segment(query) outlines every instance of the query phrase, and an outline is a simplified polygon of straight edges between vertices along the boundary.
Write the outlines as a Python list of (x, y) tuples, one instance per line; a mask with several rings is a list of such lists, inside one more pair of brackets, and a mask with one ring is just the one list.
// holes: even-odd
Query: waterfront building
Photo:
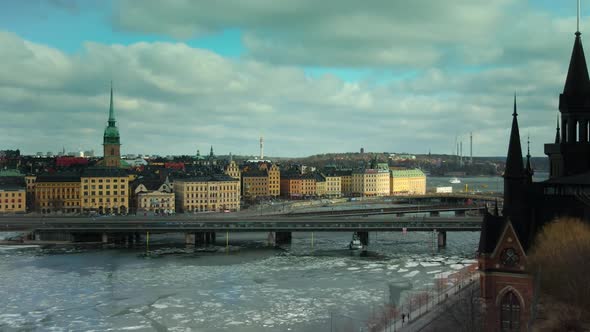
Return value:
[(16, 171), (12, 172), (4, 170), (5, 171), (0, 171), (0, 214), (7, 213), (26, 213), (26, 184), (23, 176)]
[(35, 183), (34, 206), (35, 211), (43, 214), (58, 213), (79, 213), (81, 208), (80, 203), (80, 174), (72, 172), (65, 172), (63, 173), (40, 175), (37, 178)]
[(140, 213), (144, 212), (163, 213), (171, 213), (176, 211), (175, 204), (174, 188), (167, 177), (163, 183), (158, 179), (151, 179), (139, 178), (130, 183), (134, 197), (132, 211)]
[(263, 166), (261, 164), (261, 168), (266, 169), (268, 176), (268, 195), (271, 197), (278, 197), (280, 194), (280, 170), (278, 164), (270, 164), (270, 168), (268, 163), (264, 163)]
[(570, 217), (590, 221), (590, 139), (588, 132), (590, 117), (590, 82), (580, 34), (577, 30), (564, 89), (559, 98), (560, 119), (558, 119), (554, 142), (545, 145), (545, 151), (550, 161), (550, 173), (548, 181), (532, 182), (533, 170), (529, 151), (524, 164), (520, 140), (516, 96), (514, 100), (514, 106), (504, 178), (504, 203), (501, 216), (497, 208), (493, 214), (486, 214), (483, 221), (478, 253), (479, 261), (481, 296), (485, 309), (484, 331), (526, 331), (532, 312), (534, 294), (533, 277), (528, 270), (527, 259), (534, 238), (544, 225), (558, 217)]
[(336, 175), (335, 173), (326, 173), (328, 174), (323, 174), (325, 181), (326, 185), (325, 194), (328, 197), (340, 197), (342, 194), (342, 190), (341, 177)]
[(82, 212), (89, 212), (93, 211), (101, 214), (106, 213), (126, 214), (129, 210), (129, 184), (130, 178), (124, 170), (117, 168), (108, 167), (110, 168), (89, 168), (83, 171), (81, 178), (81, 200)]
[(268, 193), (268, 174), (265, 170), (255, 169), (249, 169), (242, 172), (242, 196), (246, 199), (253, 199), (266, 197)]
[(352, 196), (353, 192), (352, 185), (352, 170), (339, 170), (334, 172), (335, 175), (340, 177), (341, 185), (341, 191), (342, 195), (347, 196)]
[(394, 169), (390, 171), (390, 189), (391, 187), (390, 195), (403, 195), (407, 194), (414, 195), (424, 195), (426, 192), (426, 176), (421, 170), (417, 169), (406, 169), (402, 170)]
[(280, 181), (280, 185), (281, 195), (286, 198), (302, 198), (302, 188), (303, 182), (300, 174), (290, 173), (289, 174), (281, 175)]
[(315, 174), (311, 173), (307, 173), (309, 174), (303, 174), (301, 177), (301, 195), (304, 197), (309, 197), (316, 196), (317, 189), (316, 183), (316, 179)]
[(239, 180), (224, 174), (215, 174), (217, 175), (202, 176), (183, 178), (175, 178), (173, 185), (176, 202), (176, 207), (179, 212), (201, 212), (210, 211), (221, 212), (226, 210), (235, 211), (240, 211), (240, 187)]
[(315, 182), (316, 188), (315, 196), (319, 197), (323, 197), (326, 196), (327, 188), (327, 184), (326, 179), (322, 174), (318, 173), (314, 173)]
[(382, 196), (388, 196), (390, 193), (390, 176), (388, 170), (371, 168), (373, 169), (364, 169), (352, 172), (351, 187), (352, 195), (361, 197)]
[(249, 199), (278, 197), (280, 194), (280, 168), (275, 164), (261, 163), (259, 165), (253, 164), (248, 165), (241, 174), (242, 178), (242, 185), (243, 197)]

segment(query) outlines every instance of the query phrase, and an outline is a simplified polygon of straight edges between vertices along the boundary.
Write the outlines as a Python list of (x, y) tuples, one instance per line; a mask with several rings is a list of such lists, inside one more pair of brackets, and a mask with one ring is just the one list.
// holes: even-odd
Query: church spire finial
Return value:
[(513, 114), (511, 115), (515, 116), (518, 116), (517, 111), (516, 95), (516, 91), (514, 94), (514, 107)]
[(555, 144), (559, 144), (560, 142), (560, 130), (559, 119), (559, 115), (557, 115), (557, 119), (556, 124), (557, 122), (556, 131)]
[(109, 118), (108, 120), (109, 126), (115, 126), (115, 122), (116, 122), (114, 114), (113, 95), (113, 82), (111, 79), (110, 96), (110, 101), (109, 114)]
[(524, 174), (524, 169), (521, 145), (520, 140), (519, 128), (518, 123), (517, 116), (516, 95), (515, 93), (514, 101), (514, 105), (513, 118), (509, 142), (508, 153), (506, 162), (505, 177), (508, 178), (521, 178)]

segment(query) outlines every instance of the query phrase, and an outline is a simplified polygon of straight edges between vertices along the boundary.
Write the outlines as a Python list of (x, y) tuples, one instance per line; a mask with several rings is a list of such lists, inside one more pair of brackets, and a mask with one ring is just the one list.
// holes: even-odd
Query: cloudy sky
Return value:
[[(114, 81), (116, 114), (122, 138), (122, 153), (185, 154), (207, 151), (212, 144), (217, 154), (257, 154), (259, 136), (265, 137), (265, 153), (274, 156), (303, 156), (319, 153), (358, 151), (361, 146), (370, 151), (452, 153), (456, 136), (462, 137), (467, 155), (469, 131), (474, 134), (474, 156), (506, 155), (514, 91), (518, 94), (521, 135), (530, 134), (532, 155), (543, 155), (543, 145), (554, 137), (559, 93), (563, 88), (576, 27), (576, 0), (371, 0), (307, 0), (287, 1), (265, 0), (83, 0), (0, 0), (0, 149), (20, 148), (24, 152), (93, 149), (102, 153), (102, 136), (108, 114), (110, 80)], [(582, 4), (581, 31), (590, 33), (590, 4)]]

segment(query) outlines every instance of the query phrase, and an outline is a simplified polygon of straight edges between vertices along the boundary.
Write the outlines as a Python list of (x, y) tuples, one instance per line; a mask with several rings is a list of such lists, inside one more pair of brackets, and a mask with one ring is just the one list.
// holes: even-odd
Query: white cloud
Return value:
[[(301, 63), (335, 34), (334, 43), (321, 49), (335, 56), (348, 50), (339, 63), (405, 64), (430, 63), (413, 76), (388, 83), (370, 81), (346, 82), (331, 73), (311, 78), (301, 69), (285, 60), (270, 62), (251, 51), (250, 56), (238, 59), (228, 58), (207, 50), (193, 48), (183, 43), (145, 42), (128, 45), (108, 45), (88, 41), (81, 52), (71, 55), (48, 46), (34, 43), (8, 32), (0, 32), (0, 112), (4, 148), (20, 148), (26, 152), (57, 151), (63, 144), (70, 149), (81, 147), (99, 150), (108, 110), (108, 86), (112, 78), (115, 85), (115, 107), (125, 153), (194, 154), (198, 147), (203, 153), (213, 144), (217, 153), (256, 154), (258, 136), (265, 136), (267, 155), (300, 156), (314, 153), (356, 151), (362, 146), (371, 151), (451, 152), (456, 134), (465, 137), (472, 130), (475, 136), (475, 152), (479, 155), (505, 155), (513, 92), (519, 93), (520, 121), (523, 135), (530, 131), (534, 154), (542, 155), (542, 144), (552, 140), (558, 94), (563, 85), (573, 38), (568, 34), (559, 34), (561, 24), (548, 24), (546, 36), (560, 36), (560, 41), (553, 44), (525, 40), (523, 58), (508, 65), (505, 60), (519, 47), (490, 48), (490, 52), (460, 51), (470, 63), (497, 61), (488, 66), (472, 68), (446, 66), (442, 59), (449, 54), (434, 46), (455, 41), (465, 49), (467, 41), (484, 37), (484, 29), (500, 21), (500, 9), (512, 2), (503, 0), (478, 6), (470, 5), (471, 1), (458, 1), (462, 8), (435, 6), (441, 17), (434, 17), (431, 8), (422, 15), (433, 15), (433, 22), (406, 17), (411, 10), (381, 2), (381, 11), (370, 11), (356, 18), (356, 25), (374, 20), (384, 28), (374, 31), (369, 27), (343, 26), (342, 16), (321, 18), (328, 5), (323, 3), (317, 14), (306, 1), (265, 7), (262, 1), (248, 2), (263, 14), (252, 18), (233, 12), (221, 23), (202, 12), (204, 22), (194, 26), (190, 19), (194, 13), (187, 9), (186, 18), (173, 21), (171, 17), (178, 14), (174, 6), (161, 10), (165, 29), (184, 29), (201, 33), (218, 30), (232, 22), (253, 28), (252, 36), (266, 42), (279, 40), (256, 31), (260, 27), (296, 19), (292, 11), (309, 13), (313, 19), (305, 31), (311, 33), (315, 23), (327, 26), (302, 43)], [(403, 41), (418, 39), (417, 43), (391, 48), (378, 45), (391, 34)], [(150, 14), (143, 11), (132, 14), (129, 22), (139, 22)], [(356, 8), (353, 1), (342, 1), (344, 13)], [(407, 52), (424, 47), (426, 60)], [(394, 9), (397, 21), (380, 18)], [(429, 35), (418, 28), (449, 30)], [(532, 56), (553, 48), (557, 50), (550, 56)], [(297, 34), (283, 26), (278, 31), (284, 35)], [(370, 33), (365, 44), (353, 45)], [(477, 25), (472, 31), (463, 31), (468, 24)], [(176, 22), (185, 22), (189, 27), (176, 27)], [(451, 17), (457, 25), (446, 26)], [(292, 35), (289, 44), (300, 39)], [(153, 26), (155, 32), (163, 26)], [(491, 14), (482, 18), (484, 11)]]

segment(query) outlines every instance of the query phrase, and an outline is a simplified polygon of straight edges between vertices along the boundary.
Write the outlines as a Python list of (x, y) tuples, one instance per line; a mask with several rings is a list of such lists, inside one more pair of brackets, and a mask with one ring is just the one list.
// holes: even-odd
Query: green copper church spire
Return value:
[(116, 122), (114, 114), (113, 97), (113, 85), (111, 80), (110, 101), (109, 116), (108, 121), (108, 125), (105, 130), (103, 144), (113, 144), (120, 145), (120, 137), (118, 129), (116, 126)]
[(114, 127), (116, 122), (114, 114), (113, 97), (113, 83), (111, 80), (110, 99), (110, 104), (109, 115), (108, 124), (110, 127)]

